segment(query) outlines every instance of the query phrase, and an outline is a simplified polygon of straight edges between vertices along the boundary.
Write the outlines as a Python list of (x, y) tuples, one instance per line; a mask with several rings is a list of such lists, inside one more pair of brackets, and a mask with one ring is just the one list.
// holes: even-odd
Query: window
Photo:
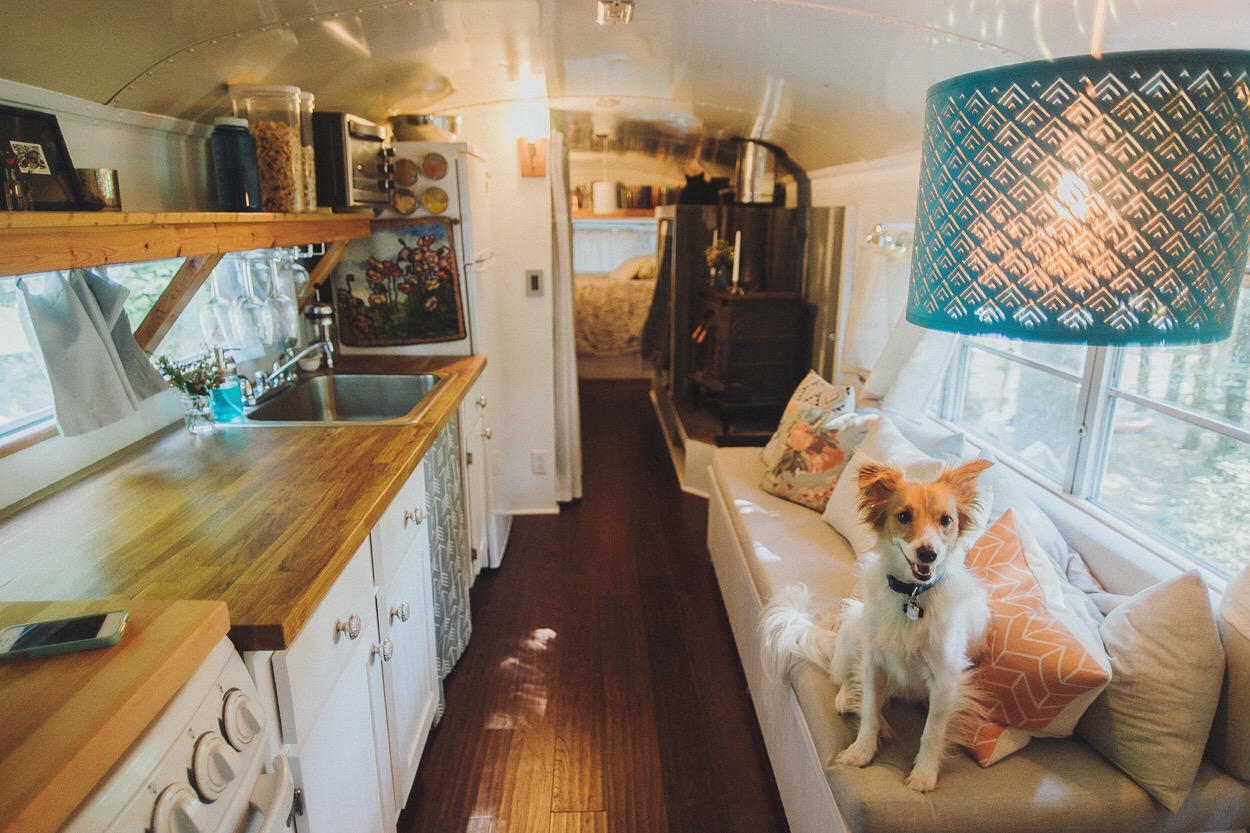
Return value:
[(1057, 487), (1088, 500), (1225, 575), (1232, 575), (1250, 560), (1244, 541), (1250, 538), (1250, 512), (1246, 511), (1250, 479), (1250, 291), (1242, 291), (1231, 338), (1215, 344), (1171, 347), (1089, 348), (1082, 346), (1039, 344), (985, 337), (963, 339), (949, 370), (938, 413), (1020, 462)]
[[(46, 378), (27, 341), (17, 313), (17, 278), (0, 277), (0, 437), (22, 430), (52, 418), (52, 394)], [(178, 259), (106, 267), (109, 277), (126, 286), (131, 293), (126, 302), (126, 310), (132, 326), (137, 328), (184, 261)], [(198, 343), (189, 345), (168, 337), (161, 345), (162, 351), (181, 356), (176, 350), (187, 348), (188, 355), (198, 349)]]

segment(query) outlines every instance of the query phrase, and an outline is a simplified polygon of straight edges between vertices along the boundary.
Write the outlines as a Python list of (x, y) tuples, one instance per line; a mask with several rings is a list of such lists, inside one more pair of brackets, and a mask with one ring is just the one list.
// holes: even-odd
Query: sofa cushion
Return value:
[(998, 833), (1035, 833), (1042, 830), (1070, 833), (1132, 833), (1146, 829), (1158, 831), (1224, 830), (1245, 827), (1250, 821), (1250, 788), (1204, 760), (1188, 800), (1173, 815), (1079, 737), (1034, 740), (1027, 748), (985, 770), (964, 754), (952, 755), (945, 759), (936, 791), (925, 795), (907, 788), (904, 783), (918, 749), (925, 714), (918, 708), (892, 702), (886, 706), (886, 719), (894, 730), (895, 738), (883, 743), (875, 761), (864, 769), (833, 764), (834, 757), (854, 739), (855, 722), (839, 715), (833, 705), (837, 688), (825, 672), (804, 661), (791, 670), (792, 685), (835, 800), (851, 830), (860, 833), (963, 833), (970, 830), (992, 830)]
[(793, 583), (805, 583), (817, 598), (839, 599), (851, 596), (856, 582), (854, 571), (855, 556), (844, 539), (823, 523), (818, 513), (764, 492), (759, 486), (761, 466), (758, 448), (717, 448), (711, 467), (713, 484), (724, 496), (730, 508), (736, 536), (745, 553), (751, 576), (761, 601), (766, 603), (777, 589)]
[(1111, 662), (1113, 675), (1110, 684), (1084, 715), (1077, 731), (1171, 811), (1181, 807), (1199, 766), (1217, 705), (1224, 674), (1224, 655), (1205, 583), (1196, 571), (1190, 571), (1139, 593), (1109, 613), (1100, 630)]
[(986, 582), (992, 616), (990, 643), (972, 678), (986, 696), (990, 709), (987, 719), (976, 722), (973, 739), (966, 746), (981, 765), (987, 766), (1024, 747), (1030, 736), (1063, 737), (1071, 734), (1079, 718), (1110, 679), (1110, 668), (1099, 637), (1065, 605), (1052, 563), (1040, 553), (1028, 560), (1022, 533), (1017, 531), (1015, 513), (1009, 509), (974, 545), (966, 558), (970, 570)]
[(761, 486), (765, 491), (818, 512), (823, 512), (838, 478), (854, 450), (862, 440), (875, 416), (850, 413), (835, 415), (833, 411), (813, 404), (793, 400), (788, 404), (776, 433), (785, 437), (774, 466), (764, 465)]
[(1208, 754), (1233, 776), (1245, 780), (1250, 780), (1250, 567), (1246, 567), (1228, 582), (1223, 594), (1217, 618), (1226, 658), (1225, 679), (1208, 746)]
[[(814, 371), (809, 371), (792, 394), (786, 408), (789, 413), (790, 406), (799, 403), (813, 405), (830, 411), (832, 416), (855, 412), (855, 388), (833, 385)], [(784, 450), (789, 433), (782, 431), (783, 425), (779, 427), (759, 454), (759, 458), (769, 467), (776, 465)]]

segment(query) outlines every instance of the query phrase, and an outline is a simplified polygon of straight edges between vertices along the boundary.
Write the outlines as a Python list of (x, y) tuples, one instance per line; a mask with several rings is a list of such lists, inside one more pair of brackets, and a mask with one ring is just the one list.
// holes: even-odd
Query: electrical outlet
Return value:
[(525, 272), (525, 292), (527, 296), (543, 296), (543, 270), (539, 269), (532, 269)]
[(531, 465), (532, 473), (536, 475), (542, 475), (546, 474), (548, 470), (547, 459), (548, 452), (541, 450), (533, 450), (531, 453)]

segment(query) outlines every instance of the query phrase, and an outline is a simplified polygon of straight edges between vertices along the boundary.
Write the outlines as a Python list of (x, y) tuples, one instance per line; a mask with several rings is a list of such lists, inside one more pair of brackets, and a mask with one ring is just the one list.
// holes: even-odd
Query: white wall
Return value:
[(73, 166), (80, 168), (112, 168), (117, 170), (123, 209), (127, 211), (202, 211), (215, 209), (214, 195), (209, 185), (211, 173), (208, 144), (211, 127), (192, 122), (120, 109), (0, 79), (0, 103), (53, 113), (57, 117)]
[(863, 242), (876, 224), (914, 224), (919, 181), (920, 153), (914, 152), (871, 161), (827, 168), (810, 173), (813, 205), (845, 206), (847, 210), (841, 274), (851, 278), (840, 283), (839, 318), (835, 367), (842, 367), (849, 312), (859, 300), (855, 294), (864, 291), (873, 268), (872, 253), (864, 249)]
[[(488, 364), (485, 386), (490, 403), (489, 423), (492, 430), (492, 494), (497, 512), (520, 514), (557, 512), (554, 451), (555, 447), (553, 317), (551, 285), (552, 269), (552, 209), (549, 179), (520, 177), (516, 140), (534, 128), (520, 123), (532, 119), (530, 103), (515, 101), (462, 109), (461, 138), (479, 147), (488, 158), (492, 240), (495, 259), (490, 280), (483, 283), (482, 291), (492, 293), (483, 309), (489, 319), (480, 321)], [(544, 275), (542, 296), (526, 296), (524, 274), (529, 269), (541, 269)], [(543, 455), (546, 474), (533, 473), (532, 453)]]

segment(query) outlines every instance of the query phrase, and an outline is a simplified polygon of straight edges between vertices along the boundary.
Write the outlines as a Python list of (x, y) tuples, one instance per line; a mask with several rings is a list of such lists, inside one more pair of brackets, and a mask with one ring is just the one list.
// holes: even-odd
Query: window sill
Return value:
[(4, 458), (51, 438), (60, 435), (53, 419), (49, 418), (0, 438), (0, 459)]

